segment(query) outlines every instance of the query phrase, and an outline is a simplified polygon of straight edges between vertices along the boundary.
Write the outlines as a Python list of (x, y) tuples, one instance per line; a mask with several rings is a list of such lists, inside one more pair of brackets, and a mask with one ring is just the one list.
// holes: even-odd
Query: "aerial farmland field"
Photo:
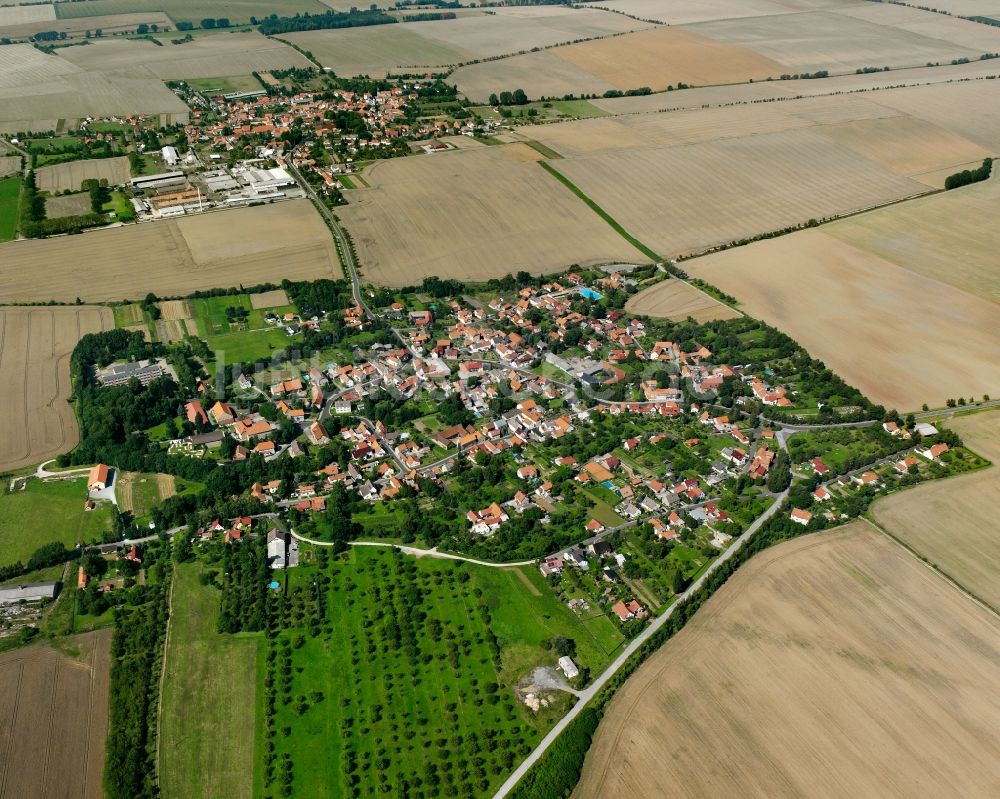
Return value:
[(366, 279), (376, 283), (397, 286), (417, 284), (428, 275), (480, 281), (523, 270), (538, 274), (576, 265), (647, 260), (535, 162), (542, 156), (522, 143), (388, 161), (367, 169), (363, 175), (372, 188), (344, 192), (351, 204), (337, 210), (355, 242)]
[(880, 500), (871, 509), (875, 521), (977, 596), (995, 607), (1000, 606), (1000, 545), (991, 509), (1000, 504), (1000, 412), (990, 411), (947, 420), (947, 426), (963, 437), (965, 445), (994, 462), (989, 469), (950, 480), (932, 483)]
[[(340, 75), (364, 74), (379, 75), (409, 67), (452, 65), (463, 62), (646, 28), (649, 24), (595, 9), (558, 6), (521, 6), (493, 9), (490, 14), (475, 13), (455, 19), (285, 34), (282, 38), (312, 52), (322, 64)], [(511, 84), (501, 89), (517, 88)]]
[(46, 644), (41, 644), (0, 654), (0, 783), (8, 796), (65, 797), (75, 799), (99, 799), (103, 796), (102, 779), (105, 741), (108, 723), (108, 684), (111, 632), (106, 630), (66, 639), (64, 652)]
[(983, 52), (996, 52), (1000, 47), (1000, 29), (896, 5), (857, 3), (836, 9), (712, 21), (690, 25), (685, 29), (733, 46), (745, 47), (782, 65), (785, 73), (811, 73), (821, 70), (833, 72), (852, 72), (859, 68), (874, 67), (907, 67), (922, 66), (929, 62), (948, 62), (957, 58), (977, 59)]
[(83, 334), (111, 329), (114, 325), (111, 310), (104, 308), (74, 306), (61, 308), (24, 307), (0, 309), (0, 446), (0, 471), (15, 469), (53, 457), (75, 446), (79, 435), (73, 410), (67, 401), (70, 395), (69, 356)]
[(735, 318), (741, 315), (739, 311), (715, 299), (699, 289), (682, 280), (668, 279), (658, 283), (630, 299), (626, 305), (626, 310), (632, 313), (648, 315), (654, 317), (663, 317), (675, 320), (683, 320), (690, 317), (699, 322)]
[(110, 186), (127, 182), (131, 176), (129, 161), (126, 156), (102, 159), (88, 159), (41, 167), (35, 170), (36, 183), (38, 190), (52, 193), (66, 191), (80, 191), (82, 182), (88, 179), (107, 180)]
[(66, 60), (84, 69), (97, 72), (125, 72), (163, 80), (193, 78), (222, 77), (232, 75), (246, 75), (253, 71), (267, 71), (272, 69), (310, 66), (311, 62), (284, 42), (267, 38), (255, 32), (235, 32), (195, 38), (181, 45), (174, 45), (169, 40), (160, 47), (148, 41), (123, 39), (95, 41), (85, 47), (68, 48), (62, 53)]
[(252, 15), (262, 19), (272, 13), (291, 15), (298, 13), (320, 13), (327, 9), (317, 0), (285, 0), (278, 6), (263, 0), (170, 0), (168, 4), (161, 0), (85, 0), (81, 2), (57, 3), (58, 18), (64, 19), (104, 15), (135, 14), (158, 10), (166, 10), (174, 21), (191, 21), (197, 24), (205, 17), (227, 17), (233, 23), (247, 23)]
[(623, 799), (640, 796), (685, 797), (830, 797), (857, 796), (906, 797), (930, 794), (988, 796), (1000, 780), (1000, 744), (992, 733), (1000, 722), (1000, 700), (990, 687), (1000, 680), (1000, 621), (894, 543), (862, 522), (784, 543), (756, 556), (710, 599), (686, 627), (644, 663), (612, 700), (594, 738), (575, 799)]
[[(27, 44), (13, 44), (0, 47), (0, 131), (55, 130), (61, 120), (75, 120), (83, 117), (134, 113), (162, 115), (164, 120), (187, 121), (189, 108), (161, 82), (146, 75), (135, 76), (114, 72), (104, 73), (99, 66), (91, 71), (83, 70), (59, 55), (48, 55)], [(75, 49), (88, 48), (66, 48), (60, 52)]]
[[(197, 290), (257, 285), (263, 283), (340, 276), (340, 266), (331, 235), (314, 208), (306, 201), (288, 201), (269, 205), (225, 210), (153, 223), (93, 231), (79, 236), (10, 242), (0, 247), (0, 258), (12, 267), (0, 274), (0, 297), (16, 302), (73, 301), (79, 295), (92, 302), (142, 298), (150, 291), (161, 296), (187, 295)], [(83, 284), (78, 278), (81, 269), (89, 270), (91, 278)], [(135, 269), (140, 256), (144, 268)]]
[[(877, 403), (903, 410), (917, 410), (925, 403), (938, 408), (951, 398), (995, 392), (1000, 382), (1000, 364), (996, 357), (996, 330), (1000, 329), (1000, 305), (912, 270), (905, 259), (895, 263), (869, 249), (844, 242), (836, 236), (836, 224), (829, 229), (809, 230), (691, 260), (684, 264), (685, 271), (740, 299), (742, 309), (771, 323), (797, 340), (813, 355)], [(894, 208), (873, 211), (867, 224), (877, 228), (885, 218), (891, 230)], [(958, 341), (961, 357), (954, 357)], [(988, 224), (980, 229), (987, 236)]]
[[(42, 19), (15, 24), (0, 24), (0, 34), (17, 41), (25, 41), (37, 33), (54, 31), (70, 39), (86, 39), (88, 31), (92, 34), (99, 29), (103, 36), (111, 36), (119, 34), (134, 33), (140, 24), (157, 25), (165, 30), (172, 25), (169, 17), (161, 11), (149, 11), (143, 13), (64, 19), (60, 18)], [(60, 3), (57, 5), (69, 5), (72, 3)]]
[(671, 27), (645, 31), (559, 47), (546, 51), (515, 56), (501, 61), (462, 67), (452, 75), (463, 94), (477, 100), (484, 100), (489, 94), (514, 87), (523, 88), (530, 97), (602, 92), (609, 88), (624, 90), (646, 86), (658, 91), (682, 82), (696, 85), (739, 82), (777, 76), (783, 71), (779, 64), (744, 48), (724, 44), (686, 30)]

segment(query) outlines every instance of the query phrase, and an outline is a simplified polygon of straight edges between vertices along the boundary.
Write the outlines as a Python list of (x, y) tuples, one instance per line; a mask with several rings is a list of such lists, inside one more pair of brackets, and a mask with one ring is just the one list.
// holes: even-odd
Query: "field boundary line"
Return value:
[(160, 783), (160, 763), (162, 728), (162, 708), (169, 642), (173, 616), (172, 611), (172, 603), (175, 581), (172, 577), (168, 594), (167, 617), (167, 628), (164, 635), (162, 659), (158, 693), (157, 710), (156, 741), (154, 761), (154, 777), (158, 788)]
[(920, 562), (929, 570), (941, 578), (966, 597), (997, 618), (1000, 618), (1000, 609), (996, 608), (964, 586), (960, 582), (915, 549), (892, 533), (866, 513), (859, 518), (865, 522)]
[(539, 165), (558, 180), (600, 217), (621, 236), (634, 247), (648, 257), (656, 264), (663, 260), (660, 256), (632, 235), (617, 221), (570, 180), (545, 161), (538, 161)]

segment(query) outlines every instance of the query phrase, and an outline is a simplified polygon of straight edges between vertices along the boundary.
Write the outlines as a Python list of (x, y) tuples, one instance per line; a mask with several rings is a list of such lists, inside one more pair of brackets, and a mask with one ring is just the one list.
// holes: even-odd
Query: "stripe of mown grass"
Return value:
[(660, 256), (629, 233), (620, 224), (595, 202), (584, 193), (571, 181), (546, 162), (540, 160), (539, 164), (548, 172), (560, 181), (598, 215), (603, 219), (620, 235), (634, 247), (655, 262), (663, 261)]

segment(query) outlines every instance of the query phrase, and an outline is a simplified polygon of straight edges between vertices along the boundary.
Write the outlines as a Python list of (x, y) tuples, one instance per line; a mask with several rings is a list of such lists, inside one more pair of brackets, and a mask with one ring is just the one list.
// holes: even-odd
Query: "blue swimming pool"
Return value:
[(603, 295), (589, 288), (581, 288), (580, 293), (586, 298), (594, 301), (602, 299)]
[(613, 482), (609, 480), (610, 481), (607, 481), (603, 482), (603, 486), (608, 489), (611, 490), (615, 487), (614, 486)]

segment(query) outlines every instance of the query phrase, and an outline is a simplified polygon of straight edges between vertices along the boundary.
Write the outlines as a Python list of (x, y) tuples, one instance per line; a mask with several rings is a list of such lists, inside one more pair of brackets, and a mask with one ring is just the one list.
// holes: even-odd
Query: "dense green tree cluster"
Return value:
[(242, 631), (260, 631), (266, 628), (268, 611), (270, 570), (267, 558), (265, 536), (258, 535), (247, 537), (241, 541), (228, 546), (224, 549), (222, 594), (218, 626), (220, 632), (232, 633)]
[(297, 31), (305, 31), (350, 28), (397, 23), (397, 19), (372, 6), (370, 10), (361, 10), (354, 8), (347, 12), (329, 11), (317, 14), (296, 14), (290, 17), (278, 17), (275, 13), (262, 21), (257, 29), (263, 34), (269, 36)]
[(992, 168), (992, 158), (985, 158), (981, 166), (974, 170), (965, 170), (951, 175), (946, 178), (945, 185), (945, 189), (949, 190), (985, 180), (989, 178)]

